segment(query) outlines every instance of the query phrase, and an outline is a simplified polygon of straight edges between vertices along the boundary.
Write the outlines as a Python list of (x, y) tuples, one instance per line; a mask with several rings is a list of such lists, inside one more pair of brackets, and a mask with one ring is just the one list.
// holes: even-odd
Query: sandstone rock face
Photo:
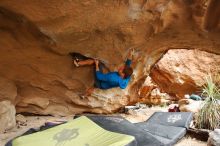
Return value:
[[(151, 66), (158, 60), (165, 51), (171, 48), (196, 48), (215, 53), (220, 53), (219, 48), (220, 44), (219, 21), (212, 22), (209, 20), (218, 19), (219, 2), (212, 0), (208, 1), (200, 0), (189, 1), (175, 0), (114, 0), (110, 1), (98, 0), (68, 0), (64, 1), (56, 0), (37, 0), (16, 0), (0, 0), (0, 36), (5, 36), (0, 38), (0, 52), (1, 56), (0, 61), (0, 77), (9, 80), (0, 83), (3, 88), (7, 87), (7, 90), (0, 90), (1, 99), (6, 98), (12, 101), (16, 106), (17, 112), (29, 112), (39, 114), (55, 114), (62, 115), (86, 112), (107, 113), (113, 112), (126, 105), (140, 101), (138, 93), (150, 71)], [(72, 61), (68, 53), (73, 52), (77, 52), (101, 59), (113, 70), (117, 70), (120, 65), (122, 65), (129, 47), (133, 47), (137, 48), (137, 54), (133, 64), (134, 70), (134, 75), (129, 85), (125, 91), (117, 88), (104, 91), (96, 90), (94, 94), (81, 100), (80, 95), (84, 93), (87, 88), (93, 86), (93, 67), (87, 67), (77, 68), (73, 67)], [(160, 82), (159, 87), (163, 84), (167, 84), (165, 79)], [(178, 95), (180, 91), (176, 91), (172, 94)], [(189, 87), (184, 86), (184, 88), (192, 88), (191, 83)]]
[(141, 102), (143, 102), (150, 105), (159, 105), (167, 103), (171, 100), (171, 98), (168, 94), (164, 93), (161, 93), (160, 89), (159, 88), (152, 80), (150, 76), (148, 76), (145, 81), (141, 88), (139, 90), (139, 94), (138, 92), (139, 97), (137, 97), (141, 99)]
[(216, 55), (211, 53), (203, 52), (205, 51), (193, 50), (180, 49), (176, 50), (169, 50), (159, 61), (152, 69), (151, 72), (151, 76), (154, 81), (159, 85), (162, 90), (174, 96), (176, 96), (180, 98), (183, 98), (185, 94), (188, 94), (201, 92), (201, 88), (203, 84), (204, 85), (206, 81), (206, 77), (207, 77), (209, 73), (215, 74), (216, 73), (220, 73), (220, 55)]
[(17, 90), (16, 86), (12, 81), (5, 78), (0, 77), (0, 101), (2, 100), (6, 100), (6, 99), (11, 101), (14, 102), (17, 95)]
[(12, 128), (16, 125), (15, 114), (16, 113), (14, 105), (10, 103), (12, 102), (8, 101), (3, 101), (1, 102), (0, 103), (0, 124), (1, 122), (0, 127), (0, 132), (5, 132), (3, 131), (8, 130)]

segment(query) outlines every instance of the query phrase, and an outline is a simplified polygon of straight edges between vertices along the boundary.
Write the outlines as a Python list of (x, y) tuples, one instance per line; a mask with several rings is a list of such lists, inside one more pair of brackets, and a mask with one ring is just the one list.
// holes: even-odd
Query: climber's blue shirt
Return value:
[[(103, 89), (107, 89), (115, 87), (120, 87), (121, 89), (125, 89), (127, 86), (130, 80), (130, 77), (124, 79), (120, 77), (121, 76), (117, 73), (119, 72), (110, 72), (105, 74), (100, 71), (96, 71), (96, 76), (97, 78), (100, 82), (100, 86), (99, 88)], [(131, 60), (127, 59), (125, 65), (130, 66), (131, 64)]]

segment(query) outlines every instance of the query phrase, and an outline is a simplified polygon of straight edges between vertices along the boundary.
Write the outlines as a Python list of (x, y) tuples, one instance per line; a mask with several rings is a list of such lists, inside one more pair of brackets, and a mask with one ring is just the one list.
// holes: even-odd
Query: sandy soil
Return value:
[(183, 139), (178, 142), (175, 146), (207, 146), (207, 142), (199, 141), (188, 136), (185, 136)]
[[(4, 146), (7, 142), (8, 141), (13, 138), (20, 135), (26, 131), (31, 128), (36, 128), (41, 126), (45, 124), (45, 122), (49, 121), (66, 120), (71, 120), (73, 116), (63, 117), (42, 116), (41, 116), (25, 116), (25, 118), (26, 122), (22, 124), (17, 123), (17, 126), (13, 129), (4, 133), (0, 133), (0, 146)], [(119, 114), (124, 117), (131, 122), (135, 123), (137, 122), (144, 121), (150, 117), (154, 112), (159, 111), (166, 111), (166, 108), (156, 107), (152, 107), (154, 108), (146, 108), (138, 112), (132, 111), (130, 111), (126, 114)], [(178, 142), (175, 146), (205, 146), (208, 144), (205, 142), (199, 141), (190, 137), (186, 135), (183, 139)]]

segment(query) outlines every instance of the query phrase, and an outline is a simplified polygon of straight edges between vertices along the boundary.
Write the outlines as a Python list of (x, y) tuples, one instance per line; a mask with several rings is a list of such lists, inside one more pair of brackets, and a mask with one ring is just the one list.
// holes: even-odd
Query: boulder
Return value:
[(178, 101), (179, 108), (181, 112), (189, 112), (198, 113), (202, 106), (203, 102), (204, 101), (198, 101), (190, 99), (182, 99)]
[(16, 126), (15, 113), (16, 113), (14, 105), (9, 101), (4, 101), (0, 102), (0, 124), (1, 122), (0, 127), (0, 132), (5, 132), (3, 131), (11, 129)]
[(179, 99), (183, 98), (185, 94), (189, 94), (201, 92), (201, 87), (205, 84), (207, 75), (211, 73), (215, 74), (220, 73), (220, 66), (219, 68), (220, 60), (220, 55), (219, 55), (198, 50), (176, 49), (172, 49), (167, 51), (163, 56), (154, 66), (151, 71), (150, 75), (155, 83), (165, 92), (176, 97), (178, 99)]
[(215, 129), (215, 130), (209, 133), (209, 137), (207, 146), (220, 146), (220, 129)]

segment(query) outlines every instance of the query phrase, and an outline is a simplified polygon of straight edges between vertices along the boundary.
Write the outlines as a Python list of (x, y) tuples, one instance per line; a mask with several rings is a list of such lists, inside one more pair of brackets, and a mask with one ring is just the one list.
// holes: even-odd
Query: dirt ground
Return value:
[[(52, 121), (66, 121), (71, 120), (73, 116), (62, 117), (42, 116), (26, 116), (22, 118), (26, 121), (21, 124), (17, 123), (17, 126), (13, 129), (4, 133), (0, 133), (0, 146), (4, 146), (9, 140), (20, 135), (26, 131), (31, 128), (36, 128), (45, 124), (45, 122)], [(150, 117), (154, 112), (159, 111), (166, 111), (166, 108), (156, 107), (152, 107), (154, 108), (146, 108), (137, 112), (135, 111), (130, 111), (126, 114), (119, 114), (124, 117), (131, 122), (136, 123), (142, 121), (144, 121)], [(205, 146), (208, 144), (205, 142), (199, 141), (186, 135), (185, 137), (178, 142), (175, 146)]]

